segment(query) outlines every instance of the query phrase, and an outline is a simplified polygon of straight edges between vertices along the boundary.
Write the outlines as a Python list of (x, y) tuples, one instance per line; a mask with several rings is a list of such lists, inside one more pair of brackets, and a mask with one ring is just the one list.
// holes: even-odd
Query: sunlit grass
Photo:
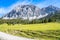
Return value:
[(8, 29), (15, 30), (13, 29), (18, 30), (37, 30), (35, 31), (40, 30), (40, 31), (49, 30), (60, 30), (60, 23), (45, 23), (41, 24), (25, 24), (27, 25), (19, 24), (12, 25), (4, 24), (0, 25), (0, 30), (6, 30)]
[[(34, 37), (39, 38), (35, 40), (39, 40), (41, 38), (42, 39), (49, 40), (59, 40), (60, 38), (60, 34), (59, 36), (60, 32), (59, 29), (60, 31), (60, 23), (54, 22), (56, 23), (47, 23), (35, 24), (17, 24), (13, 25), (3, 24), (0, 25), (0, 31), (1, 31), (15, 35), (20, 36), (31, 38), (36, 38)], [(51, 31), (50, 32), (50, 30), (51, 30)], [(58, 39), (56, 39), (56, 38), (57, 38)]]

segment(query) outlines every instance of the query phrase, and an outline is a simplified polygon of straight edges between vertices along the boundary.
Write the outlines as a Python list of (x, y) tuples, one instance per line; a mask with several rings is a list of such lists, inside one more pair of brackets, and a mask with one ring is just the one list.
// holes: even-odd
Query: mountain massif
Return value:
[(50, 5), (50, 6), (40, 9), (40, 8), (33, 5), (19, 5), (13, 9), (8, 13), (1, 18), (6, 19), (19, 19), (19, 18), (23, 19), (27, 19), (31, 20), (36, 19), (40, 19), (46, 17), (50, 17), (56, 14), (56, 13), (59, 14), (60, 14), (60, 8)]

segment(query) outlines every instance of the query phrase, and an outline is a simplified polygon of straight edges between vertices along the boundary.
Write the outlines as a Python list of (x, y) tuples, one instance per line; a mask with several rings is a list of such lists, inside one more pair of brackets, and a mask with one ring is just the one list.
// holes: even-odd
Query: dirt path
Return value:
[(9, 34), (3, 33), (5, 32), (0, 32), (0, 40), (34, 40), (32, 39), (22, 37), (14, 36)]

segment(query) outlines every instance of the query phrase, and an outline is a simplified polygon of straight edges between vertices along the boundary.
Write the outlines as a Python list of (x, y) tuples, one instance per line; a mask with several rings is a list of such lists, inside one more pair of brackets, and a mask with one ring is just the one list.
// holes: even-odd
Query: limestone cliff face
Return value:
[(33, 19), (39, 19), (45, 17), (49, 15), (51, 15), (51, 12), (53, 15), (55, 11), (56, 12), (60, 9), (53, 6), (49, 6), (45, 8), (43, 8), (41, 9), (33, 5), (19, 5), (17, 6), (11, 11), (4, 16), (3, 15), (3, 19), (15, 19), (19, 18), (32, 20)]

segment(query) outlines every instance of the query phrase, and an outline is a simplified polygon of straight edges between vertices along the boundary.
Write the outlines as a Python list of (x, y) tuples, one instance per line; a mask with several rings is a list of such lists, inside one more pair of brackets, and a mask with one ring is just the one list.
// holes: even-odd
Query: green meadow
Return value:
[(54, 22), (55, 23), (50, 22), (52, 23), (47, 23), (35, 24), (16, 24), (14, 25), (10, 24), (12, 25), (5, 24), (5, 23), (0, 25), (0, 31), (8, 33), (16, 36), (20, 36), (30, 38), (34, 38), (36, 40), (42, 40), (40, 39), (47, 40), (60, 40), (60, 23)]

